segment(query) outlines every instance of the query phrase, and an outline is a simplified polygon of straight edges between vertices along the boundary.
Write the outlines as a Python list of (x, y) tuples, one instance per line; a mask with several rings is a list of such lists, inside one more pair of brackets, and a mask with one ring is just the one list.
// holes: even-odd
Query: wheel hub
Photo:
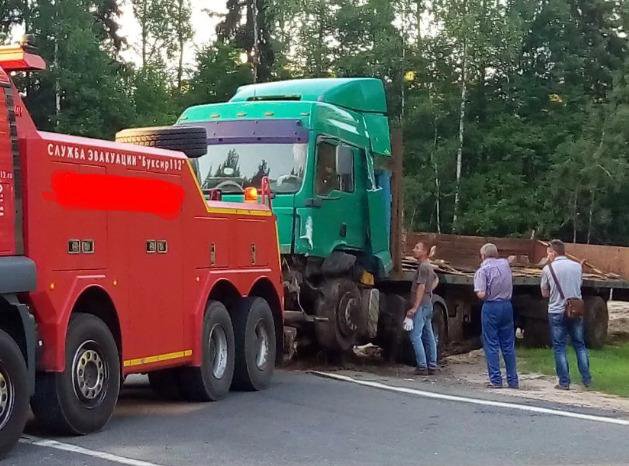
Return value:
[(11, 415), (13, 408), (15, 391), (14, 393), (13, 385), (8, 374), (2, 369), (0, 372), (0, 429), (4, 428), (4, 427)]
[(82, 344), (77, 351), (74, 358), (72, 371), (74, 388), (77, 395), (82, 401), (90, 404), (94, 404), (100, 400), (104, 394), (104, 389), (107, 376), (107, 368), (95, 342), (89, 341)]
[(359, 304), (355, 298), (351, 293), (346, 293), (341, 298), (337, 310), (337, 320), (339, 329), (344, 336), (349, 336), (356, 333), (358, 326), (356, 320), (356, 314)]
[(263, 320), (259, 320), (255, 328), (256, 340), (256, 365), (260, 370), (264, 369), (267, 363), (269, 356), (270, 351), (269, 344), (269, 337)]
[(209, 343), (209, 349), (212, 372), (213, 376), (217, 379), (221, 379), (226, 372), (228, 355), (227, 344), (227, 339), (225, 331), (222, 326), (217, 324), (210, 330)]

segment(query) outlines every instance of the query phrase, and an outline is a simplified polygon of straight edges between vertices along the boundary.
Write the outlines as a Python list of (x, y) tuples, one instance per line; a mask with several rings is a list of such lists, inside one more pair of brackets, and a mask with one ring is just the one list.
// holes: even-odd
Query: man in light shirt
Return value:
[(556, 371), (560, 383), (554, 388), (568, 390), (570, 385), (569, 367), (566, 354), (567, 338), (569, 334), (577, 357), (578, 366), (584, 386), (589, 387), (592, 381), (589, 366), (589, 356), (584, 341), (584, 329), (583, 318), (569, 319), (565, 318), (565, 308), (566, 300), (562, 298), (555, 280), (551, 272), (551, 266), (565, 298), (581, 298), (582, 268), (580, 264), (567, 258), (565, 254), (565, 244), (559, 240), (552, 240), (547, 249), (547, 256), (548, 264), (543, 268), (541, 283), (542, 296), (549, 299), (548, 316), (555, 359)]
[(483, 345), (486, 357), (489, 377), (488, 388), (503, 388), (503, 381), (500, 366), (500, 351), (505, 363), (508, 387), (514, 389), (519, 388), (519, 384), (516, 366), (515, 343), (515, 332), (512, 306), (511, 301), (513, 287), (510, 260), (499, 258), (497, 247), (493, 244), (489, 243), (483, 246), (480, 251), (482, 262), (474, 277), (474, 291), (483, 302), (482, 311), (482, 329)]

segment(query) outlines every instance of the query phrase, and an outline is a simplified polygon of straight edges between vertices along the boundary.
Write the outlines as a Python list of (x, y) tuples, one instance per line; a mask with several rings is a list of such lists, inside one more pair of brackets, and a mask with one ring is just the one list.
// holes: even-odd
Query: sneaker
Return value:
[(429, 370), (426, 368), (416, 368), (414, 372), (415, 375), (425, 376), (429, 375)]
[(492, 389), (502, 389), (503, 387), (503, 385), (501, 384), (495, 384), (490, 382), (486, 384), (486, 387)]
[(557, 384), (554, 388), (558, 390), (562, 390), (566, 391), (570, 390), (569, 385), (565, 385)]
[(515, 390), (519, 390), (519, 384), (515, 384), (517, 385), (508, 385), (508, 388), (511, 389)]
[(437, 366), (437, 368), (428, 368), (428, 374), (430, 375), (434, 375), (440, 372), (440, 370)]
[(583, 382), (583, 384), (586, 389), (590, 389), (592, 387), (592, 383), (591, 381), (589, 382)]

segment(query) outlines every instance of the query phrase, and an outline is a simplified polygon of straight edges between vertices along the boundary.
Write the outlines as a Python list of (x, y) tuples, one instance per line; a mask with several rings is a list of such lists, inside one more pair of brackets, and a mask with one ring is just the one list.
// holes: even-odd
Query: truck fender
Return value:
[(202, 362), (202, 345), (200, 336), (202, 332), (205, 313), (209, 302), (213, 300), (221, 302), (229, 310), (232, 305), (239, 299), (243, 297), (243, 292), (236, 287), (233, 283), (228, 280), (208, 273), (204, 281), (203, 292), (199, 294), (199, 299), (194, 308), (191, 325), (192, 345), (192, 366), (200, 366)]
[(34, 387), (36, 367), (37, 330), (34, 316), (30, 311), (28, 306), (20, 302), (15, 294), (2, 295), (10, 307), (13, 307), (19, 316), (21, 327), (20, 329), (14, 329), (17, 331), (22, 330), (24, 339), (19, 345), (25, 358), (26, 365), (28, 372), (28, 387), (30, 396), (34, 393)]
[(340, 251), (333, 251), (330, 255), (325, 258), (322, 267), (322, 273), (327, 276), (337, 276), (342, 275), (350, 271), (355, 264), (357, 259), (356, 256)]
[[(43, 347), (38, 359), (38, 369), (47, 371), (58, 372), (65, 370), (65, 343), (67, 331), (70, 319), (80, 298), (89, 290), (93, 288), (97, 289), (109, 297), (113, 305), (114, 309), (118, 309), (117, 301), (114, 294), (104, 286), (104, 282), (108, 282), (108, 277), (99, 278), (96, 282), (93, 277), (85, 278), (81, 277), (77, 277), (73, 282), (63, 307), (58, 314), (58, 321), (43, 321), (39, 323), (41, 331), (40, 334), (43, 338)], [(124, 340), (123, 335), (120, 335), (121, 345)], [(120, 318), (118, 315), (118, 320), (120, 323)]]

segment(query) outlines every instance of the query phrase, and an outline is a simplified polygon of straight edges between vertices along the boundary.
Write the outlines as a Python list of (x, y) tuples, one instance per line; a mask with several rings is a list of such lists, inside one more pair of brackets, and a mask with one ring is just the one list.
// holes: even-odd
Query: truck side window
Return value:
[(337, 173), (336, 166), (336, 146), (324, 141), (320, 141), (317, 147), (317, 155), (315, 188), (316, 194), (323, 195), (327, 195), (334, 190), (346, 192), (354, 192), (354, 180), (352, 175), (342, 177)]

